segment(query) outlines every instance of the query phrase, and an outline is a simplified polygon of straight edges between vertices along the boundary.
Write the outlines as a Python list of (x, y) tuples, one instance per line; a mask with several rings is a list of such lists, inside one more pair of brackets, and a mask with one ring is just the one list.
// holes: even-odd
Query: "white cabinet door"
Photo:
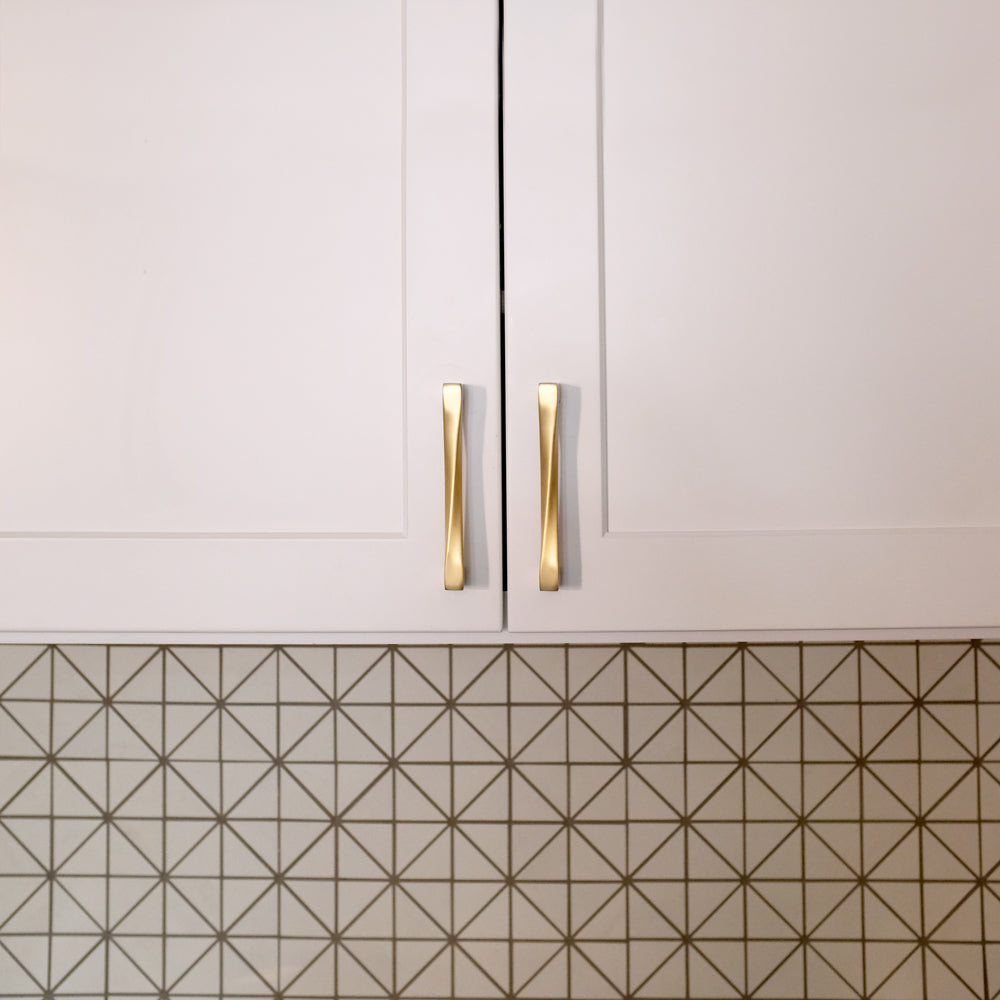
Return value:
[[(496, 12), (490, 0), (0, 0), (0, 629), (24, 631), (291, 631), (498, 628), (501, 616), (497, 233)], [(444, 592), (443, 382), (466, 383), (466, 590)]]
[[(983, 627), (997, 624), (1000, 607), (1000, 129), (1000, 5), (984, 0), (741, 0), (507, 0), (505, 19), (505, 205), (510, 623), (512, 629), (750, 629)], [(562, 585), (558, 594), (538, 591), (539, 494), (536, 383), (562, 383)]]

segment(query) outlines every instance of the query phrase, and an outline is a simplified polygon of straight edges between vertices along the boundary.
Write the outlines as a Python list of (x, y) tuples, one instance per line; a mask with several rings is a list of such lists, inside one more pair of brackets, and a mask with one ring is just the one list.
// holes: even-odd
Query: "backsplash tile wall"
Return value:
[(1000, 645), (952, 643), (582, 647), (0, 647), (0, 996), (8, 998), (456, 998), (994, 998), (1000, 989)]

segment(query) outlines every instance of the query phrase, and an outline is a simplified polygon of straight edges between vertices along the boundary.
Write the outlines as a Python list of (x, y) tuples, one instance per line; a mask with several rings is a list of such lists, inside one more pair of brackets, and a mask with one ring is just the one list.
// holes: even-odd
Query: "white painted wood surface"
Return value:
[[(485, 0), (0, 0), (0, 494), (0, 630), (168, 632), (496, 629), (501, 622), (496, 131), (496, 11)], [(467, 590), (443, 591), (443, 469), (440, 390), (446, 380), (466, 383)]]
[[(505, 206), (508, 465), (509, 625), (516, 630), (982, 628), (1000, 622), (1000, 393), (1000, 59), (1000, 7), (984, 0), (850, 0), (833, 4), (711, 0), (507, 0), (505, 21)], [(538, 592), (538, 453), (534, 386), (541, 380), (562, 383), (562, 589), (553, 595)]]

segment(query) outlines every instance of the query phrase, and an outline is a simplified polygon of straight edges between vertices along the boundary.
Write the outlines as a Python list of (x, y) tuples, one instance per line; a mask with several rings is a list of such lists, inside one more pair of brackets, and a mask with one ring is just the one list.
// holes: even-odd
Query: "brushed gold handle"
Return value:
[(463, 490), (462, 424), (463, 388), (461, 383), (444, 383), (442, 391), (444, 435), (445, 493), (445, 549), (444, 580), (445, 590), (463, 590), (465, 581), (464, 560), (464, 513)]
[(539, 569), (539, 587), (541, 591), (559, 591), (559, 554), (558, 531), (559, 497), (558, 405), (559, 401), (559, 385), (555, 383), (539, 383), (538, 396), (541, 485), (541, 545)]

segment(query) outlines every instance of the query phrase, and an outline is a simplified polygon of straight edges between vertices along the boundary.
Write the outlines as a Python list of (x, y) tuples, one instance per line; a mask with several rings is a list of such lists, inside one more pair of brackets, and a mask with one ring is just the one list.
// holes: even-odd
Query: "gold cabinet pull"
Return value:
[(541, 506), (541, 545), (539, 569), (539, 587), (541, 591), (559, 591), (559, 546), (558, 539), (559, 481), (558, 417), (559, 385), (555, 383), (539, 383), (538, 388)]
[(462, 423), (463, 388), (461, 383), (444, 383), (442, 391), (444, 438), (445, 492), (445, 549), (444, 580), (445, 590), (463, 590), (465, 581), (464, 558), (464, 513), (463, 490)]

